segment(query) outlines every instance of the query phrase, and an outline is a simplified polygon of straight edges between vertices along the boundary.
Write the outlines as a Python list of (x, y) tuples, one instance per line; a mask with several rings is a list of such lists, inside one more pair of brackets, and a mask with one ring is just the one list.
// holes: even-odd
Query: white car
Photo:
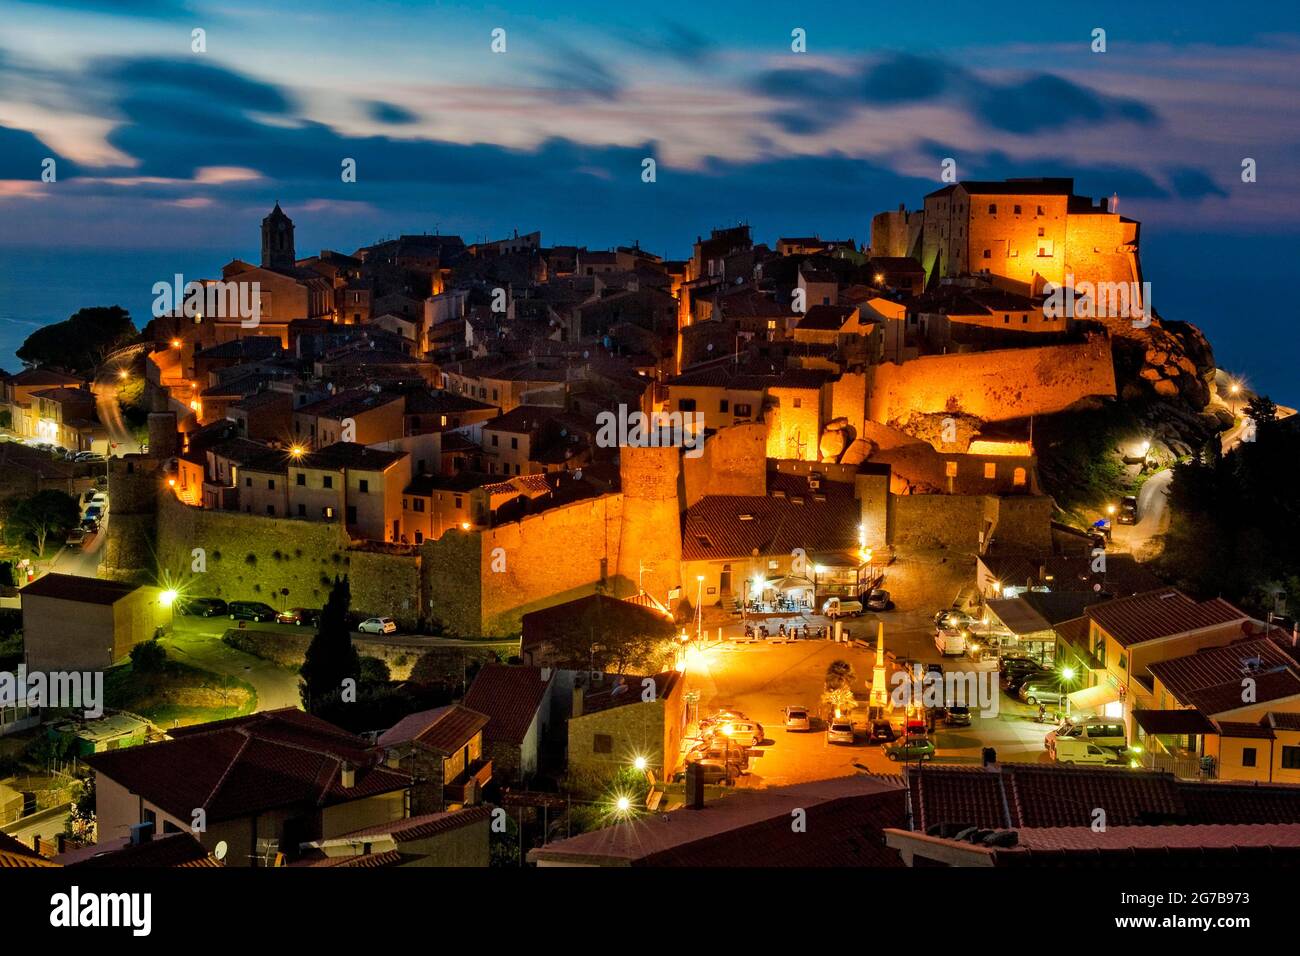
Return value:
[(386, 634), (396, 633), (397, 629), (397, 625), (391, 618), (385, 617), (376, 617), (365, 620), (358, 626), (358, 630), (363, 633)]
[(801, 706), (789, 706), (784, 709), (784, 722), (786, 731), (810, 731), (812, 727), (809, 708)]
[(852, 744), (856, 741), (851, 721), (846, 718), (835, 718), (829, 723), (826, 733), (826, 742), (837, 744)]

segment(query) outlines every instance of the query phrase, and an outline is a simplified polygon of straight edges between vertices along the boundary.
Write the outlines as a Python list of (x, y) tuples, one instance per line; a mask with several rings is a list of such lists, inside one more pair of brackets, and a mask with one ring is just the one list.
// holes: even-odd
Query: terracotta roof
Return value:
[(1262, 672), (1293, 668), (1294, 662), (1270, 638), (1237, 641), (1222, 647), (1207, 648), (1192, 654), (1153, 663), (1148, 669), (1178, 700), (1187, 703), (1192, 692), (1234, 681), (1239, 689), (1241, 678), (1248, 676), (1257, 676)]
[(1300, 676), (1289, 670), (1279, 670), (1253, 675), (1253, 699), (1247, 702), (1243, 677), (1237, 677), (1212, 686), (1198, 689), (1188, 693), (1187, 702), (1202, 712), (1210, 716), (1226, 713), (1259, 703), (1275, 701), (1300, 696)]
[(352, 442), (340, 441), (305, 455), (290, 464), (294, 467), (310, 469), (337, 470), (349, 469), (383, 471), (409, 454), (404, 451), (389, 452)]
[(854, 550), (858, 545), (858, 527), (861, 517), (857, 502), (849, 497), (826, 495), (826, 501), (817, 500), (817, 492), (807, 491), (801, 495), (784, 497), (723, 495), (705, 496), (686, 511), (682, 550), (683, 560), (718, 560), (728, 558), (749, 558), (756, 548), (759, 554), (790, 554), (794, 548), (802, 548), (809, 553)]
[(480, 670), (464, 697), (463, 704), (490, 717), (484, 728), (484, 740), (489, 743), (498, 741), (517, 745), (522, 743), (548, 694), (555, 675), (551, 668), (487, 664)]
[(489, 718), (485, 715), (462, 705), (453, 704), (431, 710), (408, 715), (379, 737), (378, 743), (380, 747), (387, 748), (407, 744), (416, 744), (445, 755), (454, 753), (469, 742), (473, 736), (485, 727)]
[(41, 856), (38, 852), (5, 833), (0, 832), (0, 869), (15, 868), (46, 868), (58, 865)]
[(1197, 710), (1186, 709), (1158, 710), (1135, 709), (1132, 714), (1138, 726), (1149, 735), (1186, 734), (1214, 734), (1218, 732), (1215, 724)]
[(70, 868), (108, 868), (131, 867), (160, 868), (204, 868), (221, 866), (192, 834), (184, 833), (162, 834), (140, 844), (132, 844), (129, 837), (88, 848), (91, 852), (75, 851), (60, 857), (59, 862)]
[(1191, 631), (1248, 619), (1245, 613), (1221, 598), (1197, 602), (1174, 588), (1164, 588), (1119, 599), (1090, 607), (1085, 613), (1124, 647)]
[(1214, 847), (1300, 847), (1300, 825), (1200, 824), (1172, 827), (1128, 826), (1108, 826), (1101, 831), (1080, 827), (1025, 828), (1019, 830), (1019, 847), (1028, 850), (1058, 849), (1091, 851), (1136, 848), (1191, 848)]
[[(300, 711), (286, 709), (174, 730), (171, 740), (93, 755), (86, 759), (93, 769), (180, 819), (189, 820), (196, 808), (206, 809), (209, 821), (232, 819), (277, 808), (303, 805), (326, 806), (410, 787), (410, 777), (377, 765), (379, 755), (365, 740)], [(340, 774), (346, 762), (355, 768), (354, 787), (343, 788)]]
[[(883, 845), (882, 829), (901, 825), (905, 815), (905, 795), (897, 779), (861, 774), (794, 786), (735, 792), (698, 810), (682, 808), (663, 815), (644, 817), (548, 844), (529, 853), (529, 861), (570, 862), (618, 866), (725, 867), (841, 867), (848, 866), (901, 867), (900, 855)], [(789, 823), (794, 809), (806, 812), (807, 831), (796, 833)]]
[(851, 306), (815, 305), (809, 308), (795, 328), (803, 330), (830, 331), (838, 331), (857, 309)]
[(481, 805), (460, 810), (431, 813), (374, 825), (356, 830), (319, 842), (323, 843), (364, 837), (391, 836), (398, 842), (416, 840), (455, 830), (491, 818), (492, 809), (488, 806)]
[(1221, 736), (1233, 738), (1254, 739), (1274, 739), (1275, 735), (1271, 727), (1265, 726), (1259, 723), (1227, 721), (1218, 721), (1217, 725)]

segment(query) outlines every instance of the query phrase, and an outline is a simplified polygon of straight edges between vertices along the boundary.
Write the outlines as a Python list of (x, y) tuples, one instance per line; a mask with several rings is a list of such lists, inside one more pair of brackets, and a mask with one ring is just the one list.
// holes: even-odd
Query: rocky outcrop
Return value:
[(1198, 413), (1209, 404), (1215, 366), (1212, 348), (1202, 332), (1190, 323), (1154, 319), (1149, 327), (1128, 330), (1113, 340), (1120, 397), (1129, 400), (1151, 397), (1181, 404)]

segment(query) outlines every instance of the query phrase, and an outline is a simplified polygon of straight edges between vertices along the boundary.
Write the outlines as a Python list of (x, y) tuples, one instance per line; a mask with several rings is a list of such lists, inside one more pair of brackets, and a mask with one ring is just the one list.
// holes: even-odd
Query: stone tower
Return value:
[(681, 585), (681, 509), (679, 487), (681, 449), (674, 447), (640, 447), (622, 446), (620, 450), (620, 471), (623, 499), (617, 576), (630, 584), (634, 594), (639, 579), (646, 592), (667, 605), (669, 591)]
[(293, 221), (284, 213), (277, 202), (273, 210), (262, 222), (262, 234), (261, 267), (271, 269), (292, 269), (296, 261)]

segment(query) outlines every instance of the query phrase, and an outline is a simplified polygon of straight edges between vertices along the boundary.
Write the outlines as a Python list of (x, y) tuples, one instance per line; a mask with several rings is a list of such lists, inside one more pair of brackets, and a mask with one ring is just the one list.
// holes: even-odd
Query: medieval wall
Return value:
[(685, 507), (690, 507), (706, 495), (766, 495), (766, 460), (767, 426), (762, 423), (743, 423), (721, 429), (707, 439), (702, 457), (696, 458), (683, 458), (682, 465), (684, 477)]
[(1039, 553), (1051, 550), (1052, 499), (1044, 496), (1013, 496), (922, 494), (918, 495), (891, 495), (889, 503), (890, 544), (895, 547), (944, 548), (971, 554), (981, 553), (993, 541), (1000, 550)]
[(888, 424), (918, 413), (963, 412), (989, 422), (1060, 411), (1088, 396), (1114, 396), (1117, 388), (1109, 341), (1098, 336), (1085, 343), (1000, 351), (926, 356), (899, 365), (887, 364), (874, 367), (868, 407), (869, 419)]

